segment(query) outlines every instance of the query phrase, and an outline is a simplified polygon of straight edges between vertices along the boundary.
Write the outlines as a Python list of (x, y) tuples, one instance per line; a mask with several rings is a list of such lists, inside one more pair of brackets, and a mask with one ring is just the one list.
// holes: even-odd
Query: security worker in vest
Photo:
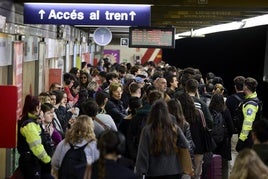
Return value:
[(51, 157), (47, 153), (42, 142), (46, 142), (41, 139), (42, 131), (39, 122), (39, 115), (41, 108), (41, 104), (37, 96), (26, 95), (25, 102), (23, 108), (21, 119), (18, 124), (18, 143), (17, 148), (20, 155), (19, 162), (19, 167), (23, 174), (24, 178), (31, 179), (48, 179), (52, 178), (51, 174)]
[(243, 91), (245, 95), (245, 99), (242, 104), (242, 110), (244, 119), (243, 120), (242, 129), (240, 133), (238, 133), (239, 137), (239, 139), (237, 143), (236, 149), (238, 152), (245, 148), (250, 148), (254, 145), (253, 144), (251, 133), (252, 128), (254, 120), (256, 120), (260, 106), (259, 105), (259, 99), (258, 99), (256, 90), (258, 85), (258, 83), (256, 79), (250, 77), (246, 78), (243, 87)]

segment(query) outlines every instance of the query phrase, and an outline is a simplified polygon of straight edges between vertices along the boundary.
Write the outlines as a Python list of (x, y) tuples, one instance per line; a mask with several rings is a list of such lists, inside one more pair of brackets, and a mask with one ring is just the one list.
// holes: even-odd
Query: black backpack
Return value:
[(256, 97), (257, 98), (246, 99), (241, 102), (235, 110), (235, 112), (233, 118), (233, 122), (236, 130), (238, 134), (241, 132), (244, 119), (242, 108), (244, 104), (246, 105), (251, 103), (254, 102), (252, 103), (257, 103), (257, 104), (259, 108), (256, 115), (255, 120), (257, 120), (261, 118), (262, 114), (262, 110), (263, 104), (261, 100), (260, 100)]
[(225, 121), (223, 117), (221, 112), (216, 112), (215, 110), (211, 110), (211, 112), (213, 119), (213, 125), (211, 133), (213, 138), (216, 143), (217, 144), (223, 141), (226, 133), (226, 128), (227, 130), (226, 126)]
[[(240, 110), (241, 112), (242, 110), (242, 103), (244, 100), (244, 96), (243, 98), (238, 95), (239, 94), (234, 94), (235, 99), (238, 101), (238, 104), (234, 111), (233, 116), (232, 114), (232, 118), (234, 126), (235, 134), (238, 134), (238, 128), (240, 124), (239, 125), (240, 121), (239, 123), (241, 116)], [(243, 118), (243, 113), (242, 116)]]
[(64, 157), (61, 164), (58, 175), (59, 177), (59, 179), (83, 179), (84, 177), (84, 175), (87, 164), (86, 153), (85, 155), (84, 148), (89, 144), (87, 143), (79, 148), (75, 148), (72, 144), (69, 143), (71, 147), (67, 152)]

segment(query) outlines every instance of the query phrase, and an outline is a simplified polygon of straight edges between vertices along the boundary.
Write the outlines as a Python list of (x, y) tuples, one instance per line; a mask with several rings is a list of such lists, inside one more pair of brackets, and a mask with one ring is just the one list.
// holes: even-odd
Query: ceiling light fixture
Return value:
[(189, 31), (181, 33), (175, 35), (175, 38), (176, 40), (181, 39), (187, 37), (201, 37), (206, 35), (204, 34), (209, 34), (213, 33), (226, 31), (235, 30), (252, 27), (264, 25), (267, 25), (268, 23), (268, 14), (265, 15), (259, 16), (257, 16), (252, 18), (244, 19), (240, 21), (237, 21), (229, 23), (216, 25), (199, 29), (195, 30), (191, 29), (191, 31)]

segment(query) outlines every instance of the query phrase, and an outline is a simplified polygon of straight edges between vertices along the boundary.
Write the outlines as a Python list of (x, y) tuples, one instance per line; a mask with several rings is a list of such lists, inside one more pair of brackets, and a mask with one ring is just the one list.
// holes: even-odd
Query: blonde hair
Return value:
[(224, 88), (222, 84), (218, 83), (214, 85), (213, 94), (223, 94), (224, 92)]
[(67, 130), (65, 138), (66, 142), (73, 144), (79, 143), (85, 140), (89, 141), (96, 140), (96, 137), (94, 131), (94, 124), (92, 118), (86, 115), (80, 115), (76, 120), (69, 130)]
[(94, 90), (95, 91), (98, 87), (98, 83), (96, 81), (92, 81), (88, 83), (87, 89), (90, 90)]
[(42, 92), (38, 95), (39, 101), (40, 99), (41, 104), (48, 103), (52, 102), (51, 101), (50, 94), (46, 92)]
[(111, 97), (113, 93), (113, 92), (117, 90), (119, 87), (123, 90), (122, 84), (121, 83), (113, 82), (115, 83), (111, 83), (109, 87), (109, 93)]
[(262, 161), (259, 157), (254, 150), (250, 149), (243, 149), (238, 155), (235, 161), (234, 166), (230, 175), (230, 179), (267, 179), (268, 177), (268, 169), (267, 167)]

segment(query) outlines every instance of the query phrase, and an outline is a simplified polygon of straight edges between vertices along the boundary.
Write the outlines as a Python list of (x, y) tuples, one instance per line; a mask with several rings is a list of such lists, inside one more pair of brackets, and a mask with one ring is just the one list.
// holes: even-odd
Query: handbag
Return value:
[(198, 109), (199, 113), (200, 113), (200, 117), (202, 122), (203, 128), (203, 136), (204, 142), (205, 152), (211, 152), (215, 150), (217, 146), (211, 134), (211, 133), (208, 128), (207, 128), (205, 119), (204, 115), (202, 111)]
[(194, 172), (191, 159), (190, 153), (188, 148), (184, 148), (178, 147), (178, 155), (181, 166), (184, 173), (185, 174), (192, 176)]

